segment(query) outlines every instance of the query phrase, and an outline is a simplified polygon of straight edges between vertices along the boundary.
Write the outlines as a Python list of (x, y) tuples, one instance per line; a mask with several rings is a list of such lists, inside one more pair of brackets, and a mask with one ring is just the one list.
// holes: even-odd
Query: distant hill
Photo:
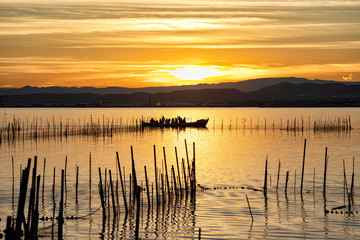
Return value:
[(332, 81), (326, 83), (314, 81), (307, 81), (300, 83), (302, 79), (295, 79), (296, 83), (282, 82), (255, 90), (250, 92), (244, 92), (234, 88), (209, 88), (190, 90), (177, 90), (169, 92), (159, 92), (155, 93), (143, 92), (135, 92), (128, 94), (106, 94), (84, 93), (62, 93), (58, 94), (50, 93), (44, 93), (17, 95), (0, 95), (0, 106), (5, 107), (178, 107), (211, 106), (216, 107), (221, 106), (239, 106), (266, 107), (329, 106), (360, 106), (360, 84), (355, 84), (351, 85)]
[(297, 84), (297, 85), (285, 82), (274, 85), (260, 89), (257, 91), (244, 94), (244, 100), (249, 101), (255, 101), (260, 99), (263, 101), (284, 102), (285, 101), (315, 101), (319, 100), (323, 101), (350, 100), (348, 101), (355, 100), (360, 101), (360, 85), (348, 85), (340, 83), (329, 83), (325, 84), (313, 83), (307, 83)]
[(215, 84), (209, 84), (187, 85), (182, 86), (160, 87), (135, 88), (113, 87), (100, 88), (88, 87), (60, 87), (56, 86), (52, 87), (35, 87), (27, 86), (20, 88), (0, 88), (0, 95), (14, 95), (37, 94), (44, 94), (48, 93), (53, 94), (84, 94), (86, 93), (103, 95), (112, 94), (128, 94), (141, 92), (152, 93), (167, 93), (179, 90), (190, 90), (213, 89), (227, 89), (232, 88), (242, 92), (252, 92), (263, 88), (281, 83), (301, 84), (306, 83), (328, 84), (329, 83), (341, 83), (345, 85), (359, 85), (360, 82), (341, 82), (321, 80), (311, 80), (303, 78), (288, 77), (286, 78), (264, 78), (235, 82), (230, 82)]

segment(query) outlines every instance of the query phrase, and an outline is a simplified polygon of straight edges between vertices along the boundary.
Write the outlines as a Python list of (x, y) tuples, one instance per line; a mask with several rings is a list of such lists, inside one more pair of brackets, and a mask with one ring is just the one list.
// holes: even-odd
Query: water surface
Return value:
[[(358, 128), (360, 124), (360, 110), (355, 108), (208, 108), (93, 109), (0, 109), (1, 126), (6, 127), (8, 122), (18, 119), (26, 127), (37, 124), (39, 128), (49, 124), (78, 126), (91, 121), (103, 125), (109, 122), (126, 127), (135, 124), (138, 119), (185, 116), (188, 121), (209, 117), (208, 127), (204, 129), (133, 129), (116, 133), (111, 136), (90, 136), (80, 135), (64, 137), (42, 137), (34, 138), (26, 137), (13, 140), (3, 139), (0, 148), (0, 178), (3, 183), (0, 187), (0, 229), (4, 229), (6, 216), (15, 214), (17, 197), (12, 204), (12, 158), (14, 159), (15, 197), (18, 193), (20, 165), (25, 166), (28, 158), (38, 157), (38, 171), (42, 176), (44, 157), (46, 161), (44, 198), (40, 216), (52, 216), (53, 204), (51, 196), (53, 170), (56, 166), (56, 183), (60, 182), (60, 169), (64, 168), (67, 156), (67, 183), (68, 187), (66, 215), (82, 217), (82, 219), (65, 221), (65, 239), (91, 239), (121, 237), (128, 239), (133, 238), (134, 216), (125, 219), (124, 214), (114, 222), (107, 223), (104, 230), (101, 218), (100, 203), (98, 193), (98, 167), (109, 169), (116, 175), (116, 151), (128, 176), (131, 170), (130, 146), (134, 148), (134, 157), (139, 180), (145, 186), (144, 168), (146, 164), (150, 181), (154, 182), (154, 159), (153, 146), (155, 145), (159, 169), (163, 167), (163, 146), (165, 148), (168, 165), (176, 167), (175, 148), (176, 146), (179, 160), (186, 159), (185, 138), (188, 146), (188, 155), (193, 158), (193, 143), (195, 143), (196, 173), (198, 183), (212, 190), (198, 191), (195, 199), (184, 197), (155, 209), (147, 211), (147, 203), (143, 202), (140, 234), (142, 239), (162, 239), (197, 238), (200, 227), (202, 239), (241, 239), (250, 238), (289, 239), (300, 238), (355, 239), (359, 237), (358, 193), (360, 184), (358, 168), (360, 164), (360, 136)], [(353, 214), (345, 214), (346, 208), (331, 213), (332, 208), (348, 204), (344, 192), (343, 160), (346, 165), (347, 180), (350, 185), (353, 168), (353, 157), (355, 165)], [(313, 121), (335, 121), (351, 116), (353, 131), (313, 131)], [(325, 201), (322, 192), (325, 151), (327, 146), (329, 161), (327, 179), (327, 193)], [(264, 184), (265, 159), (268, 158), (269, 188), (266, 198), (262, 191), (254, 191), (253, 188), (261, 190)], [(303, 196), (299, 195), (305, 138), (307, 142)], [(297, 124), (304, 125), (303, 131), (286, 131), (287, 121), (294, 122), (296, 117)], [(74, 188), (77, 165), (80, 169), (78, 202), (76, 204)], [(92, 178), (91, 195), (89, 191), (89, 158), (91, 153), (92, 163)], [(247, 194), (254, 216), (254, 224), (252, 225), (246, 198)], [(288, 192), (285, 196), (285, 171), (289, 171)], [(51, 237), (51, 228), (42, 229), (45, 238)], [(279, 183), (276, 191), (279, 159), (281, 163)], [(50, 221), (40, 223), (42, 228), (52, 225)]]

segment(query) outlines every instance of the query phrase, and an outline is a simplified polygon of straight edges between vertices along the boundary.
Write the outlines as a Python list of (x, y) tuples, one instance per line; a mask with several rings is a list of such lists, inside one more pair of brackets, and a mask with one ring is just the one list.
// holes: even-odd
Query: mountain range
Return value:
[(342, 82), (323, 80), (311, 80), (303, 78), (288, 77), (286, 78), (266, 78), (254, 79), (236, 82), (229, 82), (214, 84), (208, 84), (188, 85), (164, 87), (154, 87), (136, 88), (114, 87), (99, 88), (89, 87), (61, 87), (57, 86), (47, 87), (37, 87), (27, 86), (20, 88), (0, 88), (0, 95), (13, 95), (36, 94), (50, 93), (57, 94), (73, 94), (88, 93), (104, 95), (109, 94), (129, 94), (137, 92), (156, 93), (166, 93), (178, 90), (191, 90), (232, 88), (244, 92), (251, 92), (270, 86), (285, 82), (294, 84), (311, 83), (323, 84), (332, 83), (341, 83), (347, 85), (355, 85), (360, 84), (360, 82)]
[(310, 80), (303, 78), (298, 78), (290, 77), (288, 78), (265, 78), (236, 82), (165, 87), (132, 88), (114, 87), (101, 88), (85, 87), (80, 88), (72, 87), (32, 87), (28, 86), (21, 88), (0, 88), (0, 106), (5, 107), (125, 107), (143, 107), (166, 106), (246, 106), (269, 107), (273, 106), (277, 107), (286, 106), (360, 106), (360, 82), (343, 82), (319, 80)]

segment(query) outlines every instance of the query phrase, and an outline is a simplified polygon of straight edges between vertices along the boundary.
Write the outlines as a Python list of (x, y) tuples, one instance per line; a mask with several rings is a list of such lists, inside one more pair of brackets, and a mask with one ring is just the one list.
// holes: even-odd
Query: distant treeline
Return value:
[(258, 90), (250, 92), (243, 92), (233, 88), (215, 89), (183, 90), (177, 90), (170, 92), (160, 93), (139, 92), (127, 94), (106, 94), (104, 95), (91, 93), (69, 94), (42, 93), (38, 94), (8, 95), (4, 95), (0, 96), (0, 107), (238, 107), (315, 107), (348, 106), (360, 106), (360, 85), (350, 85), (339, 83), (310, 83), (296, 84), (284, 82), (278, 84), (262, 88)]

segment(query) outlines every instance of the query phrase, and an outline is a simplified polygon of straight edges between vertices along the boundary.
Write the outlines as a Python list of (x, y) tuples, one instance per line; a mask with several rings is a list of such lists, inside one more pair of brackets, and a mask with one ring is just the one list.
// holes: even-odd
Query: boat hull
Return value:
[(142, 126), (145, 127), (162, 128), (164, 127), (179, 128), (193, 127), (194, 128), (206, 128), (206, 126), (208, 122), (209, 119), (201, 119), (194, 122), (180, 123), (172, 123), (166, 124), (155, 122), (152, 123), (148, 122), (142, 122)]

